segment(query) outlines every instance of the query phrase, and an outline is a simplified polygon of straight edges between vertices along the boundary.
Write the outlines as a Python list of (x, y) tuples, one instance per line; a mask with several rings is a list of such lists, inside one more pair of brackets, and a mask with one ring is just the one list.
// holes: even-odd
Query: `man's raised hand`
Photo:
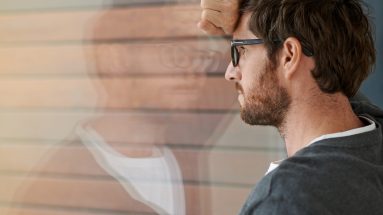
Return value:
[(198, 23), (198, 27), (208, 34), (213, 35), (222, 35), (226, 34), (228, 35), (232, 34), (237, 23), (239, 15), (239, 8), (240, 0), (201, 0), (202, 13), (200, 22)]

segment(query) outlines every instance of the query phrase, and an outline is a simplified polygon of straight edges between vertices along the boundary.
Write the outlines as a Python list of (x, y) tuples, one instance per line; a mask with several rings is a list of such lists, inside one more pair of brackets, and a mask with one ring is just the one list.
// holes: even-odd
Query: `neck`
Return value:
[(155, 120), (142, 117), (132, 117), (128, 118), (119, 116), (101, 116), (87, 122), (84, 126), (90, 127), (92, 129), (103, 138), (104, 142), (109, 145), (115, 150), (129, 157), (149, 157), (153, 156), (153, 148), (158, 146), (163, 142), (164, 136), (164, 126), (159, 123)]
[(285, 141), (287, 152), (289, 157), (293, 155), (298, 151), (308, 145), (314, 139), (323, 135), (345, 131), (364, 126), (363, 124), (354, 113), (348, 100), (344, 95), (338, 93), (331, 95), (321, 93), (321, 95), (310, 96), (305, 99), (299, 98), (293, 99), (290, 109), (286, 115), (285, 122), (279, 129)]

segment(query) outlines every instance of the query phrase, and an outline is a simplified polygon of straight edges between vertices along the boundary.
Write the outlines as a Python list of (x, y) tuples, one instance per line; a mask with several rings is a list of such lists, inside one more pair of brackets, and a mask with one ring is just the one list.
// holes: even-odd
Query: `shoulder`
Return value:
[(378, 212), (382, 212), (379, 205), (383, 198), (382, 194), (373, 181), (374, 176), (368, 176), (368, 171), (362, 170), (364, 163), (351, 155), (335, 153), (323, 152), (316, 150), (316, 153), (302, 153), (287, 159), (276, 169), (264, 177), (258, 185), (252, 195), (248, 200), (242, 214), (345, 214), (356, 214), (368, 211), (368, 207), (377, 208)]
[(351, 190), (356, 191), (363, 188), (359, 186), (355, 186), (355, 184), (366, 184), (370, 182), (370, 180), (377, 172), (373, 165), (360, 156), (356, 156), (353, 152), (348, 152), (347, 149), (338, 149), (334, 147), (323, 147), (320, 146), (309, 148), (293, 157), (287, 159), (272, 173), (270, 186), (276, 191), (283, 190), (286, 196), (286, 190), (304, 195), (311, 194), (315, 192), (317, 196), (324, 195), (329, 196), (340, 192), (347, 193)]
[(286, 214), (286, 211), (291, 211), (287, 214), (306, 214), (310, 211), (303, 212), (308, 205), (312, 205), (319, 201), (318, 200), (319, 196), (313, 195), (315, 193), (323, 186), (323, 179), (325, 176), (320, 175), (312, 168), (309, 159), (299, 158), (289, 158), (280, 164), (280, 166), (262, 178), (250, 195), (241, 212), (241, 215), (256, 214)]
[(308, 196), (316, 192), (316, 197), (319, 197), (325, 190), (327, 193), (335, 191), (331, 187), (335, 186), (347, 177), (344, 172), (340, 171), (343, 169), (343, 164), (331, 161), (328, 156), (297, 156), (288, 159), (282, 163), (274, 172), (271, 172), (270, 187), (271, 185), (272, 194), (282, 197), (289, 197), (293, 194), (302, 198), (306, 201), (309, 199)]

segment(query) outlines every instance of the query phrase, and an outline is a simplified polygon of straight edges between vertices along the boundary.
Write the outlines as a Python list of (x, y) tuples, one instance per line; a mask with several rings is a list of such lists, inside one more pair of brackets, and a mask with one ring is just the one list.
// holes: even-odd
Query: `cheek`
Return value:
[(253, 93), (253, 94), (257, 92), (261, 86), (260, 85), (261, 79), (263, 78), (264, 74), (266, 71), (266, 67), (268, 60), (266, 53), (262, 51), (258, 50), (252, 50), (252, 52), (247, 52), (246, 58), (244, 59), (243, 63), (240, 68), (242, 77), (241, 82), (245, 94)]
[(243, 80), (242, 84), (243, 92), (244, 95), (247, 99), (250, 96), (254, 96), (258, 91), (259, 93), (259, 83), (257, 79), (253, 76), (247, 79)]
[(250, 90), (253, 91), (259, 87), (260, 77), (261, 79), (263, 72), (264, 74), (264, 69), (258, 67), (260, 66), (254, 64), (250, 66), (252, 67), (247, 68), (247, 70), (242, 75), (242, 80), (241, 82), (245, 92), (250, 91)]

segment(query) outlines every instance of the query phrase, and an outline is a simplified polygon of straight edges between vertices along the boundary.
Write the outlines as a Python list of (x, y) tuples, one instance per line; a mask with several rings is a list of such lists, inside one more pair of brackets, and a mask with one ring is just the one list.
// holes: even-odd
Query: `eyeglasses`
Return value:
[(240, 54), (237, 48), (237, 46), (251, 45), (255, 45), (264, 43), (265, 42), (261, 39), (247, 39), (243, 40), (232, 40), (231, 43), (231, 55), (233, 66), (235, 67), (237, 66), (239, 62)]
[[(232, 63), (234, 67), (238, 66), (240, 55), (239, 50), (238, 52), (237, 46), (251, 45), (255, 45), (264, 43), (264, 40), (262, 39), (246, 39), (242, 40), (232, 40), (231, 43), (231, 53)], [(303, 46), (302, 49), (303, 53), (307, 56), (309, 57), (314, 56), (314, 54), (310, 49)], [(279, 40), (275, 40), (275, 42), (280, 42)]]

